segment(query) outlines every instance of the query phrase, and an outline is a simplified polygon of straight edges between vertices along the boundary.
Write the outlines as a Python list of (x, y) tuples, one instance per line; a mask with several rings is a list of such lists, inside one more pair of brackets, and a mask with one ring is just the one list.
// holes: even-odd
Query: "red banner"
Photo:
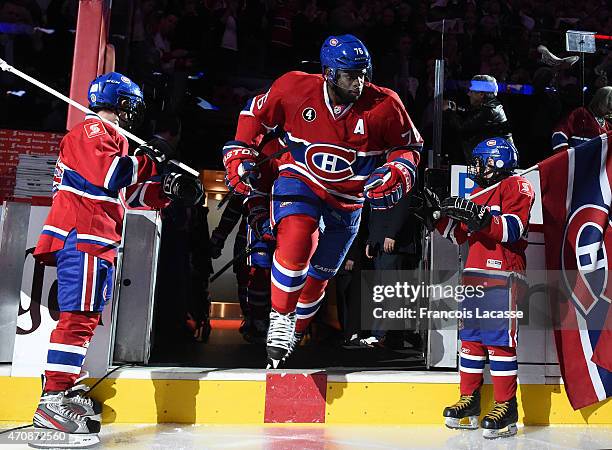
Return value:
[(36, 132), (32, 131), (0, 129), (0, 203), (13, 196), (15, 185), (15, 176), (20, 154), (37, 155), (59, 155), (59, 144), (64, 135), (60, 133)]

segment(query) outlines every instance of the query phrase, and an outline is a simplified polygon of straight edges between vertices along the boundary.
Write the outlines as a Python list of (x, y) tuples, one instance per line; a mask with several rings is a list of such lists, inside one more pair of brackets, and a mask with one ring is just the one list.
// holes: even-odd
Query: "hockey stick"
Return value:
[[(31, 83), (49, 93), (62, 100), (86, 114), (92, 114), (96, 116), (105, 123), (113, 127), (119, 132), (139, 145), (142, 145), (146, 143), (144, 140), (124, 129), (114, 123), (99, 116), (91, 110), (72, 99), (64, 95), (43, 83), (15, 68), (2, 59), (0, 57), (0, 70), (12, 73), (17, 76)], [(172, 159), (171, 162), (196, 178), (200, 175), (198, 171), (183, 163)]]
[(243, 258), (247, 257), (256, 250), (250, 246), (247, 246), (237, 255), (216, 272), (210, 277), (209, 282), (212, 283), (228, 269), (237, 261)]
[[(268, 143), (277, 138), (281, 136), (281, 132), (278, 128), (273, 131), (265, 135), (260, 143), (255, 150), (257, 154), (261, 153), (261, 152)], [(286, 147), (266, 157), (260, 161), (255, 164), (253, 168), (257, 168), (269, 160), (277, 158), (281, 156), (290, 149)], [(235, 187), (231, 187), (225, 197), (221, 200), (217, 206), (218, 211), (227, 201), (229, 201), (235, 193)], [(249, 172), (245, 172), (239, 179), (237, 184), (247, 179), (249, 175)]]

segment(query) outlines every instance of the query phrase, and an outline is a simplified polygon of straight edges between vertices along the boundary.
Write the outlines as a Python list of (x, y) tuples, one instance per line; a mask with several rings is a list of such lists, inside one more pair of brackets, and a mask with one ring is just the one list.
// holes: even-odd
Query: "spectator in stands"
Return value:
[[(510, 131), (510, 126), (503, 107), (497, 97), (498, 87), (494, 77), (487, 75), (476, 75), (471, 80), (468, 93), (470, 104), (470, 109), (464, 113), (459, 112), (453, 102), (445, 101), (443, 109), (446, 113), (443, 119), (448, 121), (449, 126), (457, 133), (460, 139), (464, 157), (463, 164), (471, 160), (471, 150), (479, 143), (489, 137), (502, 137), (512, 143), (512, 135)], [(459, 155), (452, 155), (453, 162), (457, 161)]]
[(569, 147), (574, 147), (608, 131), (612, 130), (612, 87), (606, 86), (597, 90), (587, 107), (579, 107), (574, 110), (556, 126), (552, 136), (552, 144), (554, 152), (559, 152), (565, 150)]

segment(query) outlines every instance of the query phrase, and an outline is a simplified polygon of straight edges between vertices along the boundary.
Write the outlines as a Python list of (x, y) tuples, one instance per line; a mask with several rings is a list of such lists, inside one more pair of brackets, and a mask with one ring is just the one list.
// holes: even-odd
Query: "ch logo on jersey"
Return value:
[(98, 136), (106, 134), (106, 131), (102, 124), (98, 122), (91, 122), (93, 123), (88, 123), (84, 125), (84, 127), (86, 134), (88, 138), (92, 138)]
[(302, 111), (302, 115), (303, 119), (307, 122), (313, 122), (316, 118), (316, 111), (311, 107), (307, 107)]
[(607, 210), (600, 206), (589, 204), (583, 206), (573, 213), (566, 227), (562, 248), (562, 262), (563, 276), (567, 289), (570, 291), (575, 304), (585, 315), (589, 313), (595, 304), (601, 299), (609, 302), (612, 297), (612, 289), (608, 275), (608, 254), (612, 248), (612, 233)]
[(351, 177), (355, 174), (350, 166), (357, 160), (356, 151), (335, 145), (329, 144), (312, 144), (305, 150), (305, 162), (309, 170), (318, 178), (325, 181), (342, 181)]

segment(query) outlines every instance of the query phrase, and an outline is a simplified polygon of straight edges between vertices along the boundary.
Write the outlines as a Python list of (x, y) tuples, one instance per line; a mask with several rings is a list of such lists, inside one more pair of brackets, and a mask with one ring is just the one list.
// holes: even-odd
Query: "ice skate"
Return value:
[(279, 368), (284, 359), (291, 347), (294, 336), (296, 320), (296, 315), (294, 311), (286, 314), (282, 314), (273, 309), (270, 311), (270, 322), (267, 337), (267, 353), (268, 357), (267, 366), (268, 369), (274, 369)]
[(266, 320), (261, 320), (253, 319), (249, 326), (243, 334), (243, 338), (248, 342), (254, 344), (265, 344), (267, 339), (268, 323)]
[(101, 421), (102, 404), (99, 402), (91, 398), (87, 395), (90, 388), (84, 384), (79, 384), (65, 391), (64, 400), (65, 404), (72, 410), (78, 414), (85, 416), (97, 421)]
[(37, 448), (86, 448), (97, 444), (99, 440), (97, 434), (100, 430), (100, 422), (88, 416), (75, 412), (76, 406), (85, 410), (91, 409), (93, 413), (95, 406), (78, 400), (82, 397), (77, 393), (78, 389), (69, 391), (43, 393), (33, 419), (34, 426), (39, 429), (52, 430), (68, 433), (69, 442), (54, 440), (50, 437), (32, 442), (28, 445)]
[(502, 437), (509, 437), (515, 435), (517, 431), (518, 411), (516, 397), (514, 397), (505, 402), (496, 402), (493, 408), (483, 419), (481, 425), (483, 429), (483, 437), (487, 439), (494, 439)]
[(302, 332), (295, 332), (291, 341), (291, 345), (288, 351), (283, 359), (283, 362), (287, 361), (289, 358), (295, 351), (304, 337), (304, 333)]
[(477, 429), (480, 412), (480, 393), (477, 389), (472, 395), (462, 395), (456, 403), (444, 409), (443, 414), (445, 418), (445, 424), (448, 428), (457, 429)]

